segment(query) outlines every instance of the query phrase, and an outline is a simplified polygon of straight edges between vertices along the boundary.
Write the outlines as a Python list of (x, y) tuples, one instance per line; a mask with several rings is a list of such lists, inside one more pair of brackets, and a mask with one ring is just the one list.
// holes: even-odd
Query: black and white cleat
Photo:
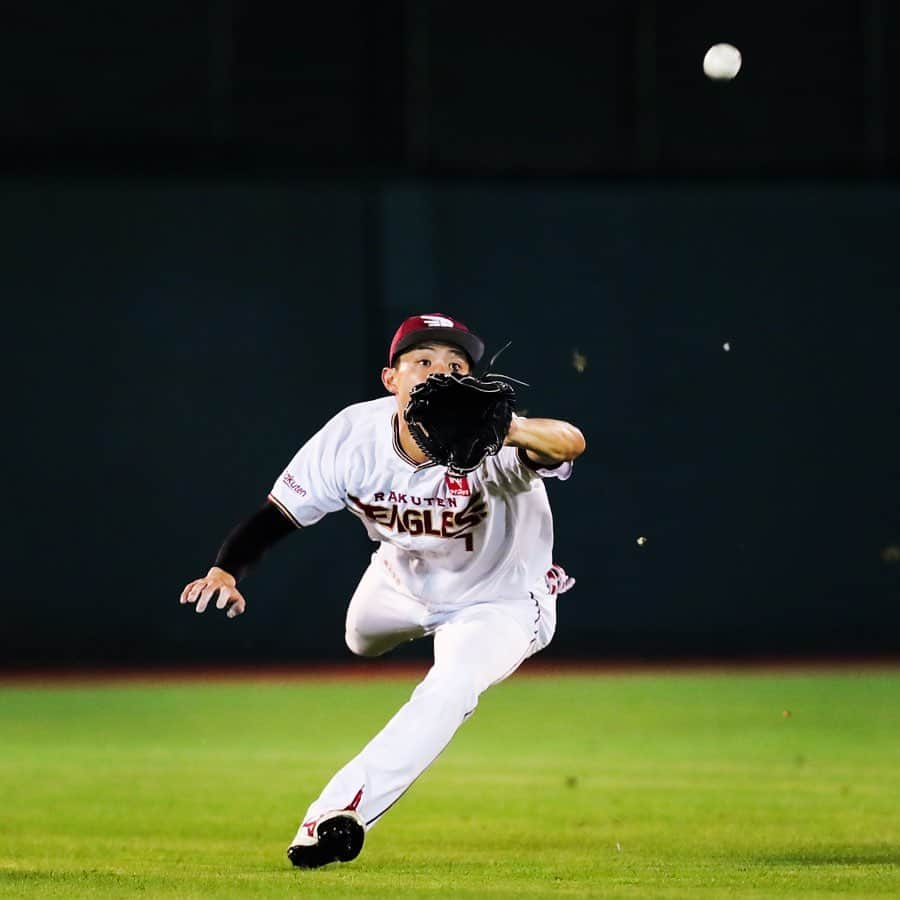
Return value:
[(287, 854), (294, 867), (309, 869), (319, 867), (335, 862), (346, 862), (356, 858), (362, 850), (365, 837), (365, 825), (358, 813), (353, 810), (340, 810), (323, 814), (316, 821), (302, 824)]

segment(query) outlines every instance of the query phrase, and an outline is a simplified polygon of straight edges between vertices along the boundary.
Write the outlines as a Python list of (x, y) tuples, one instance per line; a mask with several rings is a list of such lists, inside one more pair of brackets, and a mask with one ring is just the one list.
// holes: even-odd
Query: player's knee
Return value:
[(383, 654), (389, 648), (384, 646), (380, 646), (377, 642), (366, 638), (354, 629), (347, 629), (345, 633), (345, 641), (347, 646), (354, 655), (369, 658), (376, 657)]

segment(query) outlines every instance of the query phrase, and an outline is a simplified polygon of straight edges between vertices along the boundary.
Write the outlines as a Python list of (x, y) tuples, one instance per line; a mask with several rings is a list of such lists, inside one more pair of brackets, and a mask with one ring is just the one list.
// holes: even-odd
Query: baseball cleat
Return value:
[(340, 810), (326, 813), (313, 822), (302, 824), (286, 854), (294, 866), (307, 869), (316, 868), (335, 862), (345, 862), (355, 859), (361, 851), (365, 836), (365, 825), (359, 814), (353, 810)]

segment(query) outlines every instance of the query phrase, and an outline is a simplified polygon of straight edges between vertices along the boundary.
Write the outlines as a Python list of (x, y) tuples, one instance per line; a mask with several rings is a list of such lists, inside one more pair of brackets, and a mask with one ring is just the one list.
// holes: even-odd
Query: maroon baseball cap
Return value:
[(393, 365), (397, 355), (415, 345), (432, 341), (454, 345), (464, 350), (473, 363), (479, 363), (484, 351), (484, 344), (481, 338), (471, 332), (465, 324), (442, 313), (427, 313), (407, 318), (396, 331), (390, 346), (388, 361), (389, 366)]

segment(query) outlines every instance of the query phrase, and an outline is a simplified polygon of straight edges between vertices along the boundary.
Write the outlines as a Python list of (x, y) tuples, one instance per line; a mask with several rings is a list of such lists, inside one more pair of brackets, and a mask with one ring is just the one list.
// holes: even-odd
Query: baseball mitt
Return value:
[(420, 448), (430, 459), (455, 473), (462, 474), (476, 469), (486, 457), (499, 452), (509, 429), (515, 404), (515, 392), (512, 386), (504, 381), (484, 379), (475, 376), (438, 373), (430, 376), (411, 391), (409, 401), (404, 414), (412, 436)]

